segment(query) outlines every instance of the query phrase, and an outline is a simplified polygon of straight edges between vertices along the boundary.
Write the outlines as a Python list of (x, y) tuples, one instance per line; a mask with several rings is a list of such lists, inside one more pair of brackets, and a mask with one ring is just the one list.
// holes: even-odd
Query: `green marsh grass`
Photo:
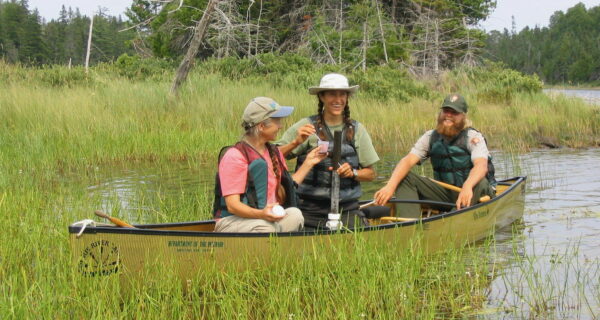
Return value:
[[(359, 234), (353, 243), (340, 243), (332, 255), (308, 255), (294, 261), (274, 258), (271, 265), (238, 273), (209, 266), (188, 283), (178, 281), (165, 263), (148, 264), (142, 281), (129, 285), (117, 277), (87, 277), (80, 274), (71, 259), (67, 230), (69, 224), (92, 216), (92, 212), (101, 206), (100, 200), (90, 196), (87, 187), (95, 183), (95, 168), (100, 165), (131, 166), (150, 163), (165, 171), (174, 163), (195, 167), (215, 165), (216, 152), (223, 146), (235, 142), (241, 135), (240, 116), (249, 99), (257, 95), (271, 96), (284, 105), (296, 105), (296, 111), (286, 124), (316, 111), (316, 98), (301, 90), (274, 88), (266, 83), (241, 84), (213, 75), (192, 74), (177, 99), (167, 96), (170, 80), (132, 81), (93, 70), (93, 80), (62, 86), (50, 85), (36, 77), (35, 70), (17, 69), (0, 64), (2, 71), (11, 74), (0, 86), (0, 213), (5, 226), (0, 235), (0, 314), (7, 318), (194, 318), (287, 318), (359, 319), (364, 318), (459, 318), (473, 315), (484, 306), (486, 288), (490, 282), (489, 259), (472, 254), (471, 248), (455, 249), (433, 255), (424, 255), (418, 247), (411, 251), (398, 251), (393, 246), (372, 248)], [(569, 146), (592, 146), (598, 142), (598, 112), (589, 106), (572, 100), (548, 98), (542, 94), (520, 94), (508, 105), (485, 102), (466, 91), (475, 127), (484, 132), (493, 147), (511, 151), (521, 151), (538, 146), (533, 134), (548, 135)], [(351, 100), (352, 115), (366, 125), (379, 152), (404, 154), (425, 130), (431, 128), (444, 92), (431, 99), (416, 99), (411, 102), (377, 101), (357, 96)], [(194, 197), (182, 194), (167, 198), (140, 193), (140, 202), (158, 210), (148, 218), (156, 223), (209, 218), (212, 186), (207, 186)], [(596, 280), (590, 296), (598, 301), (598, 285)], [(119, 204), (116, 199), (110, 210), (119, 216)], [(143, 220), (131, 213), (127, 219)], [(531, 298), (531, 304), (539, 304), (537, 298)]]

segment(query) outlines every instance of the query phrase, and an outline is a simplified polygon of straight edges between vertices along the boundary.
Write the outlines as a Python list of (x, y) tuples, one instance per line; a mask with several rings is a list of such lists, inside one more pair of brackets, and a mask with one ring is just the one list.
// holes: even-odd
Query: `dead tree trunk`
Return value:
[(86, 54), (85, 67), (85, 73), (87, 74), (88, 72), (90, 55), (91, 49), (92, 35), (93, 31), (93, 27), (94, 15), (92, 15), (90, 19), (90, 24), (88, 37)]
[(380, 32), (382, 39), (382, 43), (384, 55), (386, 63), (386, 64), (389, 63), (387, 51), (386, 46), (386, 41), (384, 32), (383, 27), (381, 13), (378, 1), (374, 0), (374, 3), (376, 7), (377, 11)]
[(202, 17), (197, 24), (194, 30), (194, 34), (192, 40), (185, 56), (179, 66), (173, 83), (171, 89), (171, 94), (176, 95), (179, 87), (185, 81), (190, 70), (194, 62), (195, 57), (198, 53), (199, 47), (205, 34), (210, 16), (218, 0), (210, 0), (204, 12)]
[(339, 18), (339, 22), (338, 27), (339, 27), (338, 31), (340, 36), (339, 43), (338, 59), (338, 63), (341, 64), (342, 63), (342, 59), (343, 39), (343, 30), (344, 26), (343, 21), (343, 0), (340, 0)]
[(362, 71), (364, 72), (366, 71), (367, 57), (367, 51), (369, 46), (368, 42), (369, 40), (367, 30), (368, 32), (367, 22), (366, 20), (363, 24), (363, 48), (362, 55), (363, 53), (362, 62)]

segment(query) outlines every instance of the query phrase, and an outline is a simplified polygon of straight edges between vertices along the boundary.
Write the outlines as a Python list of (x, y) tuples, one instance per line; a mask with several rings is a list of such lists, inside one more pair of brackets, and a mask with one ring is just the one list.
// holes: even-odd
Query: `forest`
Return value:
[[(477, 26), (495, 9), (496, 0), (362, 0), (344, 1), (322, 0), (298, 1), (258, 1), (220, 0), (211, 14), (207, 32), (197, 56), (201, 60), (251, 59), (255, 67), (265, 66), (261, 56), (279, 56), (292, 54), (317, 64), (348, 72), (381, 66), (404, 70), (417, 77), (436, 77), (444, 70), (485, 65), (487, 61), (500, 62), (502, 66), (530, 75), (536, 75), (547, 84), (592, 84), (600, 82), (600, 6), (589, 8), (580, 3), (564, 12), (558, 11), (551, 17), (548, 27), (525, 27), (521, 32), (514, 29), (486, 33)], [(194, 33), (194, 28), (208, 4), (209, 0), (181, 0), (167, 1), (133, 0), (123, 17), (98, 12), (94, 17), (90, 63), (114, 62), (122, 56), (122, 65), (142, 59), (155, 66), (173, 68), (185, 53)], [(44, 21), (35, 8), (29, 8), (26, 0), (0, 1), (0, 56), (6, 63), (20, 63), (27, 66), (56, 65), (84, 65), (90, 18), (81, 14), (78, 9), (61, 7), (58, 20)]]
[(486, 57), (492, 60), (500, 61), (510, 68), (529, 74), (536, 74), (545, 82), (551, 84), (600, 84), (600, 6), (587, 8), (580, 2), (565, 12), (557, 11), (552, 16), (548, 27), (526, 27), (520, 31), (504, 29), (503, 32), (493, 31), (489, 34), (486, 43)]
[[(0, 2), (0, 56), (5, 62), (36, 66), (43, 65), (82, 65), (85, 61), (86, 49), (90, 22), (90, 18), (81, 14), (78, 9), (67, 8), (63, 5), (60, 10), (58, 19), (45, 22), (35, 8), (31, 11), (26, 0), (14, 1)], [(93, 40), (90, 60), (95, 63), (113, 61), (120, 55), (126, 53), (134, 53), (130, 46), (130, 42), (134, 35), (133, 31), (119, 31), (127, 28), (128, 23), (121, 18), (107, 15), (100, 11), (94, 18)]]

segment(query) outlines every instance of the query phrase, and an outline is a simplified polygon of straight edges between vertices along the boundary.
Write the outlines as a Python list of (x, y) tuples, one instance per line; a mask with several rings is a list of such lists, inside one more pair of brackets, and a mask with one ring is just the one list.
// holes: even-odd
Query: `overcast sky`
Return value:
[(482, 22), (481, 25), (486, 31), (497, 30), (501, 31), (505, 28), (511, 30), (512, 21), (511, 16), (515, 16), (516, 30), (521, 31), (525, 26), (533, 27), (537, 25), (541, 27), (548, 26), (550, 18), (556, 10), (565, 12), (570, 8), (580, 2), (584, 4), (588, 9), (600, 5), (600, 0), (497, 0), (497, 5), (495, 10), (487, 20)]
[(67, 9), (69, 6), (74, 9), (79, 7), (81, 14), (89, 16), (98, 11), (99, 6), (108, 9), (108, 14), (114, 16), (121, 15), (125, 20), (126, 18), (124, 14), (126, 8), (131, 5), (132, 1), (130, 0), (28, 0), (30, 10), (37, 8), (41, 16), (45, 18), (48, 21), (52, 19), (57, 19), (62, 6), (63, 4)]
[[(497, 6), (495, 10), (487, 20), (480, 24), (486, 31), (507, 29), (511, 31), (511, 16), (515, 16), (516, 28), (518, 32), (526, 26), (534, 27), (535, 25), (544, 26), (548, 25), (550, 16), (556, 11), (560, 10), (564, 12), (569, 8), (580, 2), (584, 3), (588, 9), (600, 5), (600, 0), (497, 0)], [(124, 19), (124, 11), (132, 2), (128, 0), (29, 0), (30, 9), (38, 8), (40, 15), (48, 20), (57, 18), (62, 4), (66, 7), (79, 8), (82, 14), (90, 16), (92, 13), (97, 11), (99, 6), (107, 8), (110, 15), (118, 16), (120, 13)]]

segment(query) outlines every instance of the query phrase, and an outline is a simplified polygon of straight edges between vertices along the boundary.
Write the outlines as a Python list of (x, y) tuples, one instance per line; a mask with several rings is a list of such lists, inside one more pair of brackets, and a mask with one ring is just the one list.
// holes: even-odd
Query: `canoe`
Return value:
[(423, 215), (419, 220), (395, 217), (394, 203), (408, 200), (393, 199), (385, 206), (365, 209), (370, 225), (359, 230), (321, 231), (306, 231), (286, 233), (213, 233), (215, 220), (175, 223), (134, 225), (134, 229), (99, 223), (82, 228), (80, 224), (69, 225), (70, 240), (73, 258), (81, 273), (92, 276), (117, 273), (134, 274), (143, 271), (144, 266), (157, 260), (174, 262), (173, 266), (182, 280), (191, 277), (202, 269), (203, 264), (210, 263), (224, 266), (239, 263), (242, 268), (269, 260), (273, 253), (298, 257), (318, 249), (320, 245), (346, 241), (358, 234), (366, 241), (375, 244), (391, 244), (400, 250), (408, 248), (417, 241), (430, 253), (446, 248), (463, 246), (491, 235), (497, 230), (505, 227), (523, 216), (526, 177), (514, 177), (499, 182), (496, 198), (459, 210), (453, 210), (453, 204), (421, 200), (407, 201), (421, 204)]

